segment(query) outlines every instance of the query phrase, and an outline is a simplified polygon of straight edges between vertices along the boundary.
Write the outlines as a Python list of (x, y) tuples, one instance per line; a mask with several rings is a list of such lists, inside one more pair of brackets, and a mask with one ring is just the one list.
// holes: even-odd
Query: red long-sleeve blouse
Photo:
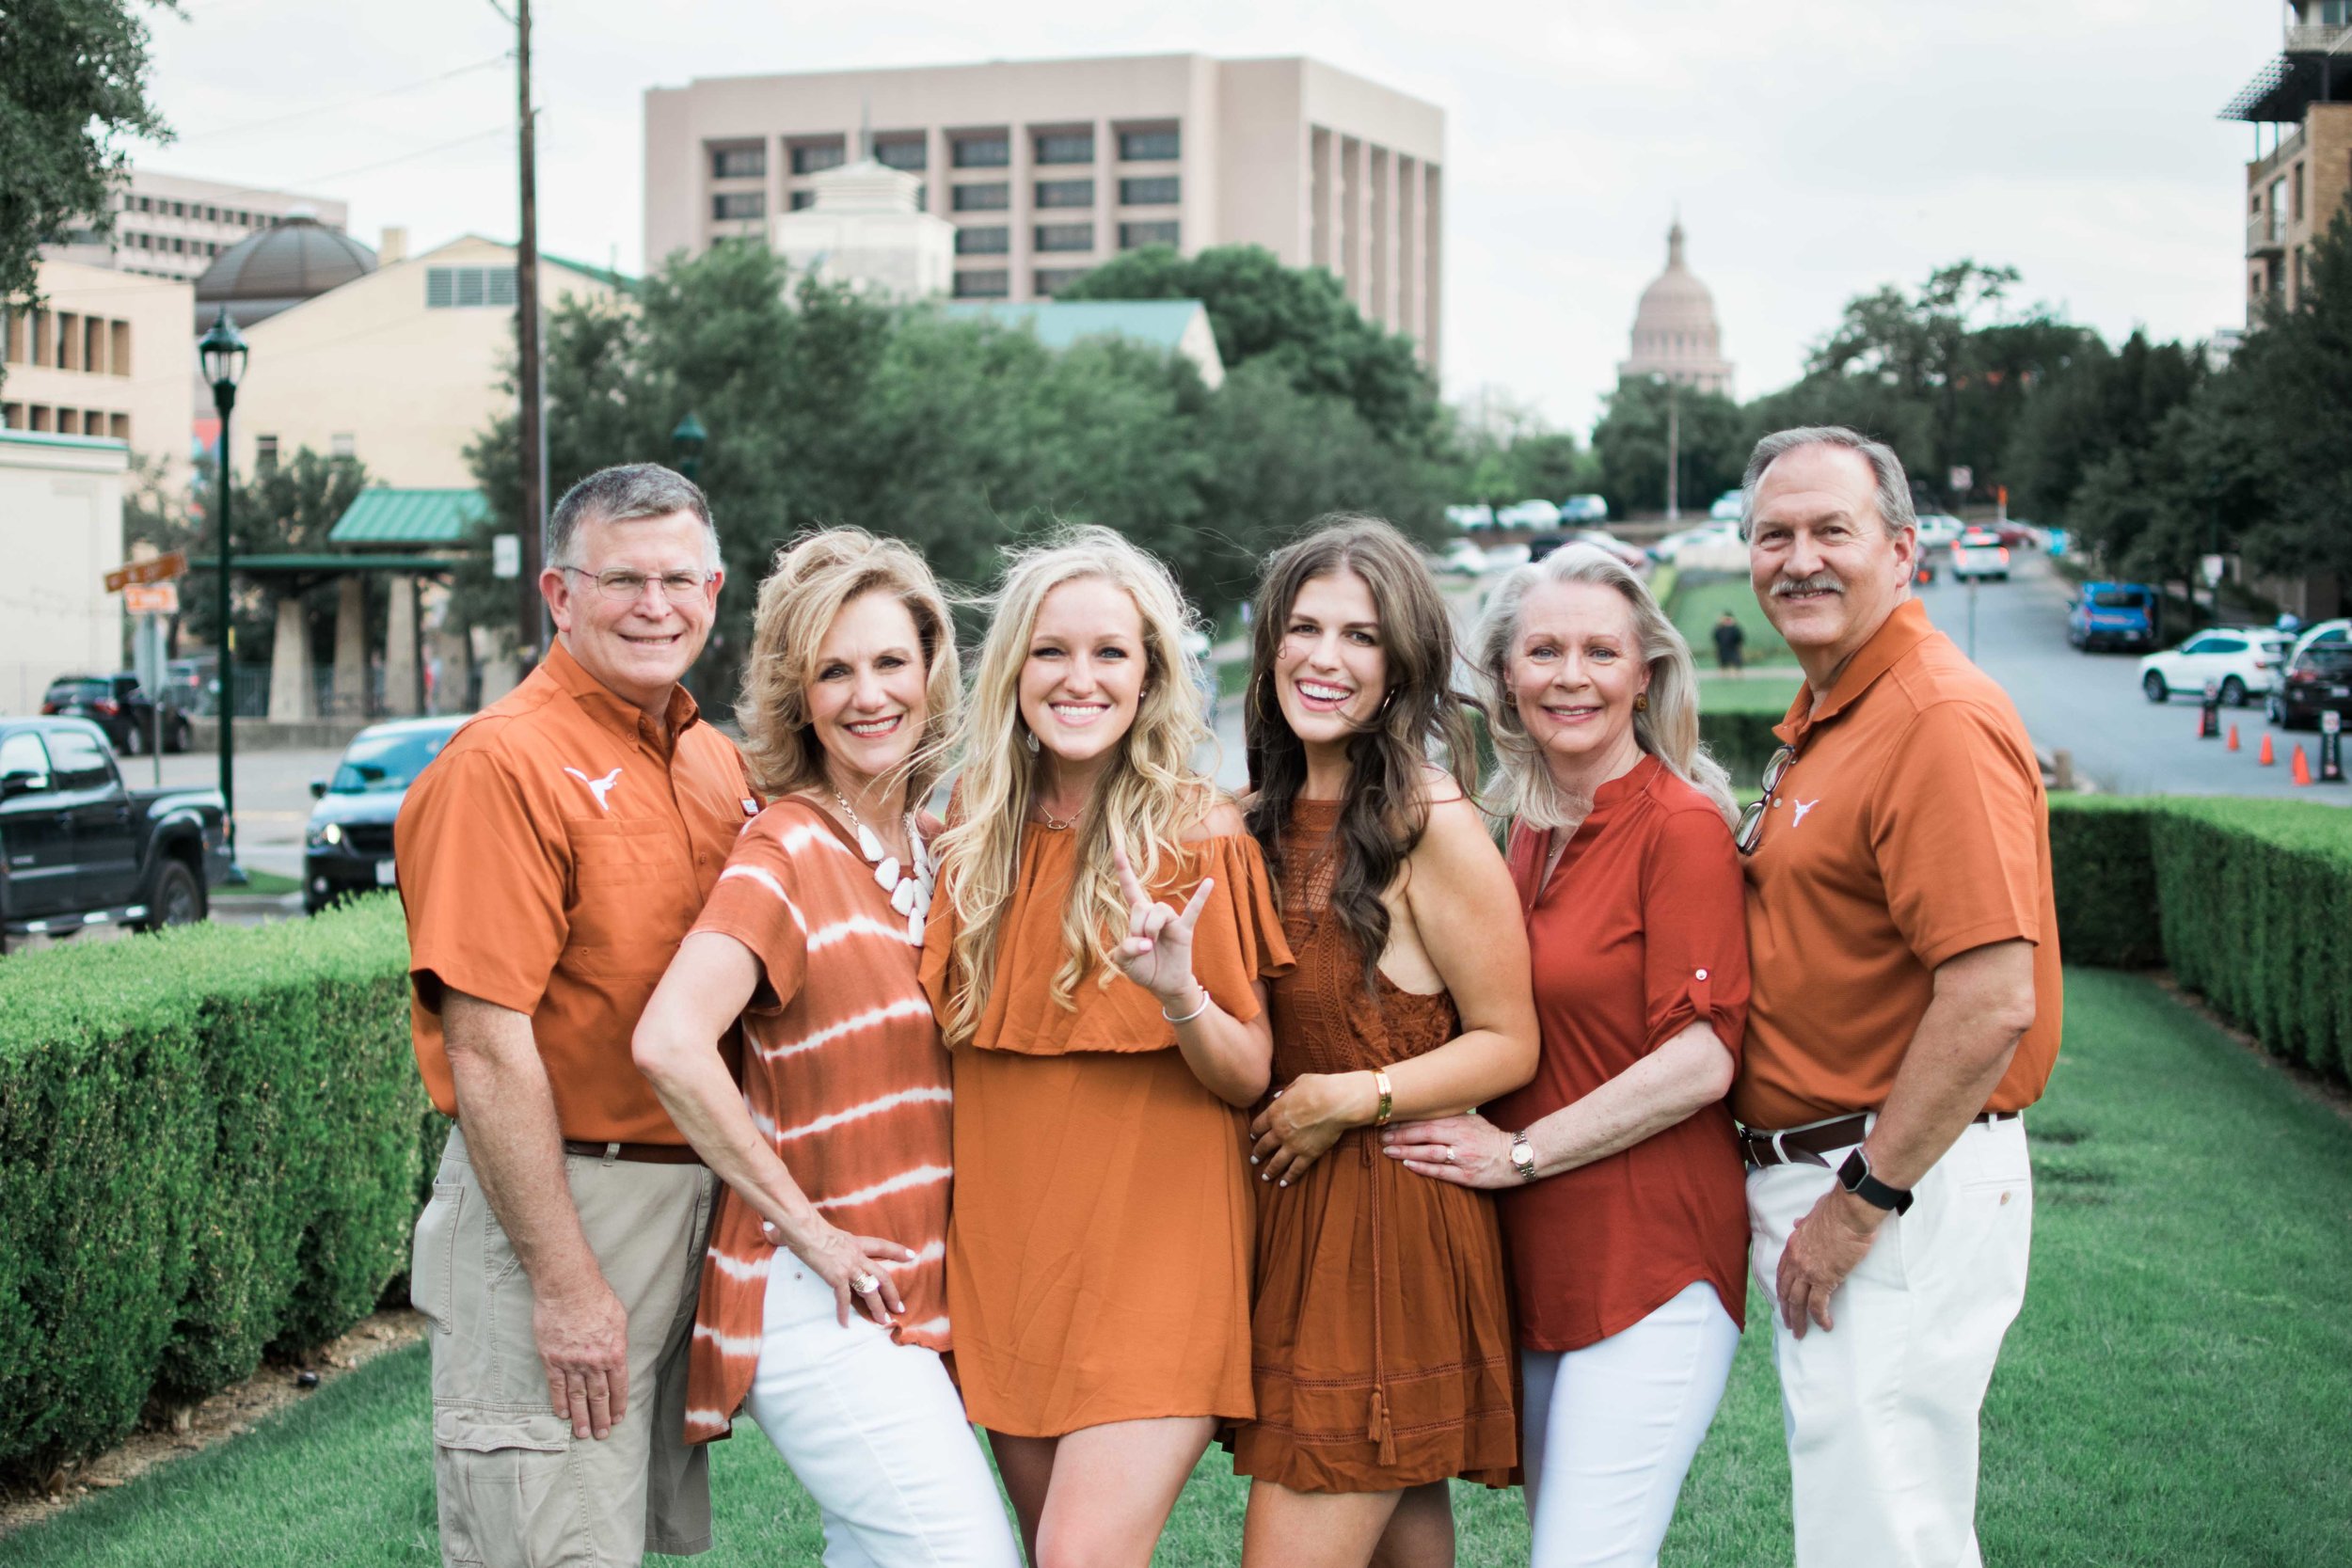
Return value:
[[(1741, 876), (1729, 830), (1712, 801), (1648, 756), (1629, 773), (1602, 786), (1547, 883), (1541, 879), (1548, 833), (1515, 827), (1508, 856), (1527, 923), (1542, 1053), (1534, 1081), (1486, 1109), (1496, 1125), (1517, 1132), (1598, 1088), (1696, 1021), (1705, 1021), (1736, 1061), (1743, 1036), (1749, 980)], [(1541, 1351), (1575, 1351), (1628, 1328), (1696, 1280), (1710, 1283), (1735, 1323), (1743, 1322), (1747, 1233), (1743, 1170), (1727, 1105), (1718, 1101), (1620, 1153), (1499, 1195), (1521, 1346)]]

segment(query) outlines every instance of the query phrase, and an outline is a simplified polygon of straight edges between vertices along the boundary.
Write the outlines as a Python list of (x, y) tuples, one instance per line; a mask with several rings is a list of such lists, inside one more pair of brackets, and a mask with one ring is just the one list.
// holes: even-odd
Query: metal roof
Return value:
[[(454, 572), (467, 563), (464, 558), (371, 554), (352, 552), (341, 554), (300, 554), (236, 555), (230, 563), (234, 574), (257, 576), (284, 575), (330, 575), (346, 572), (383, 572), (433, 575)], [(215, 571), (218, 560), (217, 556), (191, 556), (187, 564), (191, 573)]]
[(480, 491), (472, 489), (413, 489), (373, 487), (363, 490), (329, 532), (328, 543), (337, 546), (444, 546), (470, 544), (479, 524), (488, 516), (488, 504)]
[(1176, 351), (1191, 324), (1205, 309), (1200, 301), (1187, 299), (1134, 301), (1047, 301), (1032, 302), (962, 301), (943, 307), (950, 318), (991, 320), (1017, 329), (1030, 327), (1044, 346), (1059, 350), (1088, 337), (1120, 336), (1171, 352)]

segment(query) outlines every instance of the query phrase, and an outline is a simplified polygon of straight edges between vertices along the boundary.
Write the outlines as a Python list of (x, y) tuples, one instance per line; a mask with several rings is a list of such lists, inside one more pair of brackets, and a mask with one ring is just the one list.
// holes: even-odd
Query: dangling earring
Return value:
[(1033, 758), (1038, 752), (1041, 746), (1035, 734), (1025, 722), (1020, 727), (1021, 736), (1026, 751)]
[(1384, 717), (1389, 710), (1393, 702), (1397, 689), (1392, 687), (1387, 690), (1379, 708), (1376, 712), (1375, 717)]
[(1649, 706), (1645, 693), (1637, 693), (1632, 703), (1633, 709), (1638, 712), (1646, 710)]

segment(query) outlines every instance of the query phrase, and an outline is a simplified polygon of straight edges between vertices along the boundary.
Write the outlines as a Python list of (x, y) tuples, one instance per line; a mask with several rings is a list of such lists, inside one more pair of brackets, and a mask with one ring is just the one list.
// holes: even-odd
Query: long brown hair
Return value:
[(1281, 713), (1275, 689), (1275, 659), (1298, 594), (1310, 580), (1345, 571), (1364, 579), (1380, 617), (1378, 631), (1389, 683), (1379, 711), (1348, 740), (1349, 775), (1337, 827), (1329, 908), (1361, 953), (1366, 989), (1376, 989), (1377, 963), (1388, 943), (1391, 916), (1383, 896), (1427, 828), (1429, 768), (1434, 752), (1468, 797), (1476, 758), (1468, 700), (1452, 686), (1456, 646), (1451, 618), (1435, 579), (1414, 546), (1388, 521), (1361, 515), (1327, 514), (1309, 524), (1311, 531), (1276, 554), (1267, 564), (1255, 602), (1251, 672), (1244, 714), (1248, 767), (1253, 798), (1245, 817), (1286, 898), (1302, 895), (1282, 858), (1282, 832), (1307, 775), (1306, 749)]

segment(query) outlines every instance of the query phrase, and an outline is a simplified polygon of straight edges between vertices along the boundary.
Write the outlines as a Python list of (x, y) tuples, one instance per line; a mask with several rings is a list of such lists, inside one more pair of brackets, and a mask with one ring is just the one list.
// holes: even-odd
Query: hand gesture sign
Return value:
[(1215, 883), (1214, 878), (1203, 878), (1181, 912), (1150, 897), (1121, 849), (1114, 848), (1114, 861), (1121, 890), (1129, 907), (1130, 933), (1112, 951), (1112, 959), (1128, 978), (1144, 987), (1159, 1000), (1164, 1012), (1187, 1013), (1199, 1001), (1192, 962), (1193, 936)]

